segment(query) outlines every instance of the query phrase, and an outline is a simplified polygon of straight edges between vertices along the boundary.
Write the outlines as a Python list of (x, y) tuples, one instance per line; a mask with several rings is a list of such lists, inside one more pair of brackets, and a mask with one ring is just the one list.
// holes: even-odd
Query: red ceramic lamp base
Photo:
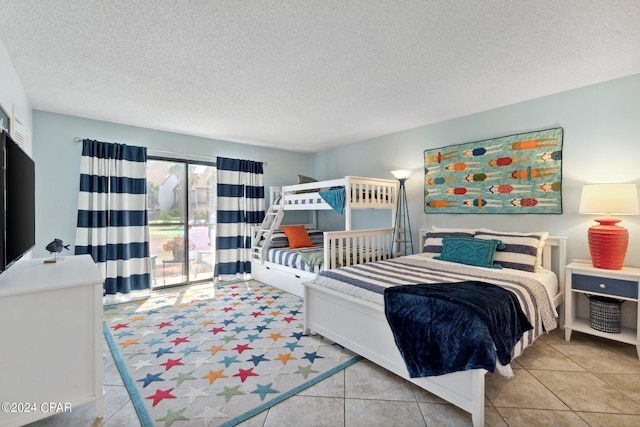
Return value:
[(595, 220), (600, 224), (589, 228), (588, 233), (588, 240), (593, 266), (597, 268), (616, 270), (620, 270), (623, 266), (629, 239), (628, 231), (623, 227), (616, 225), (621, 220), (614, 218), (599, 218)]

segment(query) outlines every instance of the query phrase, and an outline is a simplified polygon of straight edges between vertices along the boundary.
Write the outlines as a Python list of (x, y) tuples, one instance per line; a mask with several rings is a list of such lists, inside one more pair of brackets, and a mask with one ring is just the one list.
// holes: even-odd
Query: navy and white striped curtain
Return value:
[(217, 174), (217, 223), (215, 279), (220, 280), (230, 280), (238, 278), (245, 278), (251, 271), (250, 249), (251, 243), (251, 227), (258, 225), (263, 221), (265, 213), (263, 163), (253, 161), (218, 157), (216, 162)]
[(129, 293), (133, 290), (141, 290), (150, 288), (149, 230), (148, 225), (146, 185), (146, 169), (147, 151), (146, 147), (128, 146), (124, 144), (108, 143), (84, 139), (80, 169), (80, 183), (75, 254), (90, 254), (98, 265), (106, 279), (103, 286), (107, 294)]

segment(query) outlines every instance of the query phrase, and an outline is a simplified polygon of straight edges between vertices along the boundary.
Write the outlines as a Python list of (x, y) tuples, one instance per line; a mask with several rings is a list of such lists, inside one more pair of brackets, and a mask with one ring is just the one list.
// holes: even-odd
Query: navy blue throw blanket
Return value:
[(501, 364), (506, 365), (510, 362), (514, 345), (519, 341), (524, 333), (532, 328), (521, 308), (516, 296), (512, 292), (492, 284), (475, 281), (456, 283), (407, 285), (387, 288), (384, 293), (385, 313), (399, 350), (406, 364), (410, 377), (434, 376), (459, 371), (481, 368), (493, 372), (496, 364), (496, 353)]

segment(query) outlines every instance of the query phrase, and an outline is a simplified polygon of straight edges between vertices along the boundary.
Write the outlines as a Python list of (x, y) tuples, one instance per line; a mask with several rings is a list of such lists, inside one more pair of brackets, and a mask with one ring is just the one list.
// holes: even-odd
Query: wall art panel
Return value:
[(544, 130), (449, 146), (424, 151), (425, 170), (424, 207), (426, 213), (533, 214), (562, 214), (562, 193), (561, 189), (563, 128)]

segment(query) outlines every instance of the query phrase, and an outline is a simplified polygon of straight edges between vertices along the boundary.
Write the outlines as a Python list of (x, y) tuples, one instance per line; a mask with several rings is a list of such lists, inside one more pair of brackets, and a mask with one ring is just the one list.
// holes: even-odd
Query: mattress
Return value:
[[(320, 197), (318, 193), (307, 193), (304, 197), (300, 198), (293, 199), (287, 199), (286, 202), (287, 205), (308, 205), (321, 204), (326, 202)], [(274, 201), (274, 205), (280, 205), (282, 198), (281, 196), (277, 196)]]
[(527, 332), (515, 350), (515, 355), (519, 354), (540, 335), (557, 327), (557, 313), (552, 300), (558, 289), (557, 277), (551, 272), (527, 273), (516, 270), (483, 268), (432, 259), (420, 254), (335, 269), (322, 272), (314, 279), (313, 283), (383, 306), (384, 302), (384, 289), (392, 286), (431, 283), (461, 282), (467, 280), (477, 280), (495, 284), (511, 291), (517, 296), (523, 310), (534, 327), (532, 331)]

